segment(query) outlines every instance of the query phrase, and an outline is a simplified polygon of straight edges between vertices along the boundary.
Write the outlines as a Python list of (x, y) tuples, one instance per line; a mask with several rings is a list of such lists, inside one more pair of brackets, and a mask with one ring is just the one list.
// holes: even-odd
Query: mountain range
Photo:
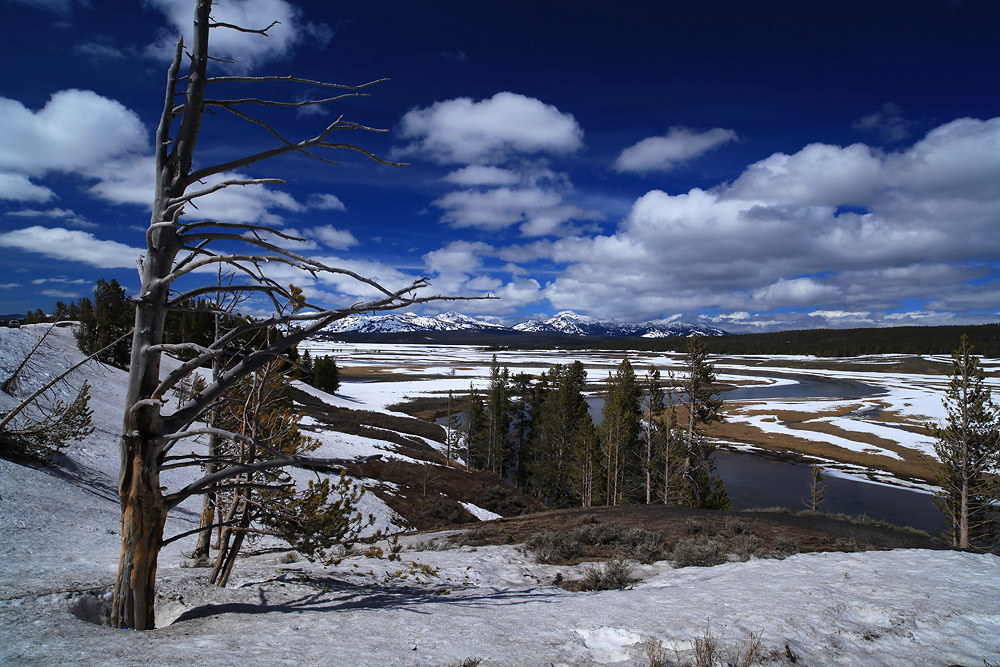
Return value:
[(568, 311), (563, 311), (546, 320), (531, 319), (511, 327), (449, 311), (433, 317), (406, 313), (391, 313), (383, 315), (355, 315), (339, 320), (324, 330), (325, 338), (342, 334), (400, 334), (426, 332), (450, 332), (459, 331), (488, 333), (557, 334), (583, 337), (588, 336), (611, 338), (657, 338), (698, 336), (719, 336), (728, 333), (720, 329), (708, 326), (658, 320), (639, 324), (624, 323), (613, 320), (600, 320)]

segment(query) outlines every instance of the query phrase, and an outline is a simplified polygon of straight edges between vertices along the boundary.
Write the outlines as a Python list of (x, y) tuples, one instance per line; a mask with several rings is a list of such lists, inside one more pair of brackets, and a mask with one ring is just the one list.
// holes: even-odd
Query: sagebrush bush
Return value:
[(643, 535), (638, 537), (634, 542), (630, 544), (629, 553), (630, 556), (641, 563), (648, 564), (668, 559), (668, 553), (665, 547), (663, 533), (655, 533), (647, 531), (643, 531)]
[(724, 540), (717, 537), (700, 536), (681, 540), (675, 545), (670, 558), (675, 568), (694, 566), (713, 566), (728, 562), (728, 546)]
[(630, 585), (631, 581), (629, 570), (624, 560), (617, 559), (607, 562), (600, 566), (589, 567), (581, 584), (581, 590), (597, 591), (622, 589)]
[(782, 558), (799, 553), (798, 547), (794, 542), (783, 535), (778, 535), (772, 539), (771, 548), (771, 553), (773, 557)]
[(563, 562), (582, 554), (582, 543), (569, 534), (552, 531), (535, 534), (525, 543), (525, 547), (535, 553), (536, 560), (541, 563), (554, 563)]
[(700, 534), (706, 531), (706, 527), (699, 520), (692, 518), (685, 519), (685, 533), (692, 535)]
[(758, 536), (750, 533), (741, 533), (729, 539), (729, 550), (733, 553), (741, 560), (747, 560), (751, 557), (765, 557), (767, 553), (765, 546), (764, 540)]
[(621, 526), (614, 524), (593, 523), (579, 526), (574, 530), (572, 534), (575, 539), (583, 543), (593, 545), (603, 545), (620, 543), (626, 531)]

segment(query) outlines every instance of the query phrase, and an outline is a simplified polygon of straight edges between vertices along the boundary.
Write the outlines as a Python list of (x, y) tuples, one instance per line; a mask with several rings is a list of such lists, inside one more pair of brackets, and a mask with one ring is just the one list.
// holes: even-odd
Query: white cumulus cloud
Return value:
[(307, 234), (316, 239), (324, 245), (333, 249), (347, 249), (360, 243), (349, 230), (339, 229), (328, 225), (313, 228)]
[(442, 163), (479, 164), (495, 161), (513, 153), (544, 153), (565, 154), (578, 150), (582, 145), (583, 132), (573, 116), (537, 99), (510, 92), (501, 92), (488, 99), (477, 101), (467, 98), (459, 98), (435, 103), (428, 107), (411, 110), (402, 118), (402, 136), (413, 141), (400, 150), (400, 154), (413, 154)]
[(79, 262), (99, 268), (134, 268), (138, 257), (144, 254), (144, 250), (113, 241), (102, 240), (87, 232), (62, 228), (49, 228), (38, 226), (33, 226), (0, 234), (0, 246), (13, 248), (28, 252), (38, 253), (54, 259)]
[(78, 173), (86, 177), (102, 171), (108, 163), (121, 156), (148, 149), (147, 131), (138, 116), (119, 102), (103, 97), (92, 91), (72, 89), (56, 92), (41, 109), (34, 111), (15, 100), (0, 97), (0, 197), (24, 201), (47, 201), (55, 195), (50, 189), (31, 181), (51, 173)]

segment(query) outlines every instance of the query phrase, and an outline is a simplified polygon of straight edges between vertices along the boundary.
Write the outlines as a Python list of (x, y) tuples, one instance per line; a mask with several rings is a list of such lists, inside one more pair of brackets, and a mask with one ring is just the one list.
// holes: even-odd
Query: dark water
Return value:
[[(809, 487), (811, 476), (810, 466), (802, 464), (771, 459), (763, 456), (719, 449), (715, 454), (715, 461), (734, 509), (742, 509), (781, 506), (794, 510), (805, 509), (805, 503), (810, 497)], [(933, 536), (939, 535), (946, 527), (943, 516), (933, 503), (931, 495), (901, 488), (826, 476), (825, 486), (827, 493), (821, 509), (829, 513), (842, 513), (854, 516), (866, 514), (874, 519), (883, 519), (898, 525), (907, 525), (925, 530)]]
[(788, 399), (827, 398), (836, 399), (846, 399), (870, 397), (886, 393), (883, 389), (855, 381), (799, 376), (791, 376), (797, 383), (757, 387), (739, 387), (723, 392), (723, 398), (727, 400)]

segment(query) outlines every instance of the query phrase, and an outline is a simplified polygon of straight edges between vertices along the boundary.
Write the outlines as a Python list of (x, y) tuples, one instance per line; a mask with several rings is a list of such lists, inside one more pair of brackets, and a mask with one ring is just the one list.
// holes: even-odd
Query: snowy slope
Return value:
[[(675, 650), (689, 660), (693, 641), (709, 628), (725, 647), (735, 645), (750, 632), (761, 632), (766, 664), (795, 665), (979, 665), (1000, 660), (1000, 557), (941, 551), (900, 550), (887, 552), (803, 554), (783, 560), (754, 560), (709, 568), (672, 569), (667, 562), (632, 566), (633, 587), (619, 591), (572, 593), (551, 585), (553, 577), (580, 578), (586, 566), (541, 566), (514, 546), (426, 550), (427, 535), (402, 538), (407, 548), (400, 563), (353, 555), (332, 566), (282, 562), (280, 553), (263, 553), (239, 564), (228, 589), (207, 586), (205, 570), (187, 567), (182, 553), (192, 546), (182, 541), (165, 548), (159, 562), (157, 614), (160, 628), (146, 633), (117, 632), (85, 620), (96, 618), (110, 591), (118, 554), (117, 435), (122, 399), (123, 372), (89, 363), (80, 374), (91, 383), (97, 433), (73, 447), (59, 469), (35, 469), (0, 460), (0, 665), (250, 665), (267, 664), (392, 665), (454, 665), (467, 658), (482, 658), (482, 665), (647, 665), (644, 644), (658, 640), (673, 660)], [(34, 382), (79, 358), (68, 332), (61, 331), (43, 354)], [(39, 329), (27, 326), (19, 332), (0, 330), (0, 376), (8, 371)], [(377, 441), (355, 442), (332, 435), (327, 445), (339, 454), (378, 445)], [(183, 508), (168, 521), (168, 534), (192, 526), (195, 508)]]

